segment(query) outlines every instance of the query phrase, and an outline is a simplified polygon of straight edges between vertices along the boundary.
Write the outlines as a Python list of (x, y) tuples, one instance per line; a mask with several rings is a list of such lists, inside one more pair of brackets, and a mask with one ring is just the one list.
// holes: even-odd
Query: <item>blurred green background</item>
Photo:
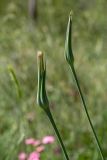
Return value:
[[(72, 41), (75, 60), (75, 65), (83, 92), (88, 105), (88, 109), (100, 141), (104, 151), (105, 157), (107, 157), (107, 79), (107, 17), (106, 19), (107, 11), (107, 0), (92, 0), (88, 1), (84, 0), (38, 0), (38, 18), (36, 22), (32, 22), (32, 21), (28, 14), (28, 2), (19, 0), (0, 0), (0, 160), (13, 160), (18, 159), (17, 156), (20, 151), (27, 150), (23, 142), (26, 137), (40, 138), (46, 135), (54, 135), (54, 132), (44, 112), (36, 105), (37, 77), (37, 61), (36, 54), (38, 50), (42, 50), (45, 53), (47, 65), (47, 89), (51, 110), (53, 114), (68, 152), (70, 159), (75, 160), (100, 160), (101, 158), (99, 154), (83, 108), (77, 90), (73, 77), (65, 60), (64, 53), (64, 45), (66, 29), (69, 12), (73, 10), (73, 36)], [(12, 65), (19, 81), (23, 92), (23, 99), (18, 98), (14, 83), (9, 75), (8, 66)], [(52, 160), (52, 159), (59, 160), (63, 159), (63, 155), (53, 153), (53, 148), (60, 146), (56, 139), (54, 146), (48, 148), (41, 159), (45, 159)]]

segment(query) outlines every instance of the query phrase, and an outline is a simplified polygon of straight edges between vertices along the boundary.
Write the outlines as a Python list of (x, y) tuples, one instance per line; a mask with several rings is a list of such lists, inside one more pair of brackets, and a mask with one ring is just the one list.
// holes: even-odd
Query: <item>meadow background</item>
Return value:
[[(74, 80), (64, 56), (64, 48), (66, 28), (67, 25), (69, 12), (73, 10), (73, 37), (72, 41), (75, 60), (75, 65), (83, 92), (88, 105), (88, 109), (100, 141), (104, 151), (105, 157), (107, 157), (107, 16), (107, 0), (88, 0), (90, 1), (82, 0), (38, 0), (38, 19), (34, 24), (28, 14), (28, 5), (27, 1), (17, 0), (0, 0), (0, 160), (13, 160), (18, 159), (18, 153), (23, 150), (27, 150), (23, 142), (26, 137), (33, 137), (38, 139), (46, 135), (54, 135), (54, 132), (47, 117), (41, 109), (36, 105), (37, 79), (37, 51), (41, 50), (45, 53), (47, 65), (47, 89), (51, 110), (60, 131), (71, 160), (99, 160), (101, 159), (99, 154), (84, 111)], [(41, 160), (45, 159), (50, 160), (54, 159), (59, 160), (63, 159), (63, 155), (54, 153), (53, 150), (59, 146), (56, 138), (54, 145), (50, 145), (45, 152)], [(23, 94), (22, 100), (18, 98), (14, 83), (11, 78), (8, 69), (9, 65), (13, 66), (15, 72), (20, 83)]]

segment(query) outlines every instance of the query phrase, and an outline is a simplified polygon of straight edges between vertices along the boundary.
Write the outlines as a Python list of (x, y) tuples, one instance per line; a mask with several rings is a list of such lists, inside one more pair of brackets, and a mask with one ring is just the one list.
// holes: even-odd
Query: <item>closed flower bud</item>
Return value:
[(43, 53), (40, 51), (39, 50), (37, 54), (38, 62), (38, 84), (37, 97), (37, 101), (38, 105), (44, 109), (46, 111), (49, 106), (49, 102), (48, 101), (45, 87), (46, 73), (46, 64), (44, 64)]
[(65, 53), (66, 59), (70, 66), (72, 66), (74, 61), (74, 58), (72, 50), (72, 44), (71, 43), (72, 39), (71, 41), (72, 35), (72, 17), (70, 12), (69, 19), (67, 29), (66, 35), (65, 48)]

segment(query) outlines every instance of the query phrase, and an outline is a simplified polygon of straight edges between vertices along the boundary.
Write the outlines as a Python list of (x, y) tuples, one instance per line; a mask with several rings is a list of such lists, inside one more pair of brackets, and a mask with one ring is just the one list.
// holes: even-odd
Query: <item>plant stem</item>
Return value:
[(91, 121), (90, 115), (89, 115), (85, 101), (81, 90), (77, 76), (75, 70), (74, 66), (71, 66), (71, 67), (75, 81), (76, 81), (76, 83), (80, 96), (85, 110), (89, 123), (93, 132), (93, 134), (95, 138), (97, 144), (101, 155), (102, 156), (102, 160), (105, 160), (104, 156), (103, 151), (98, 138), (93, 125)]
[(51, 123), (57, 136), (61, 146), (63, 152), (66, 160), (69, 160), (69, 158), (67, 153), (63, 142), (59, 132), (56, 125), (52, 115), (49, 109), (47, 112), (46, 112)]

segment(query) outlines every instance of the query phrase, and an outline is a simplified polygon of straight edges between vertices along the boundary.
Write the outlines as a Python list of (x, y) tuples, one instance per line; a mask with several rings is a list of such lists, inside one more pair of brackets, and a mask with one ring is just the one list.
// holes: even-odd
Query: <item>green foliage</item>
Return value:
[[(91, 1), (81, 0), (77, 1), (73, 0), (53, 0), (40, 0), (38, 4), (39, 14), (38, 20), (35, 24), (29, 19), (27, 11), (27, 5), (26, 1), (12, 0), (11, 1), (1, 0), (0, 3), (0, 68), (0, 158), (7, 160), (17, 159), (17, 155), (24, 147), (22, 141), (27, 137), (41, 138), (44, 135), (53, 133), (51, 126), (41, 110), (36, 106), (37, 76), (36, 78), (37, 73), (36, 54), (37, 50), (42, 50), (46, 53), (47, 63), (47, 89), (50, 101), (51, 110), (58, 124), (58, 127), (64, 140), (71, 159), (76, 160), (98, 160), (99, 156), (93, 144), (93, 138), (84, 112), (81, 108), (81, 104), (77, 90), (74, 82), (71, 78), (71, 74), (67, 67), (64, 57), (64, 45), (66, 28), (68, 16), (71, 9), (73, 12), (73, 24), (72, 28), (73, 30), (72, 37), (73, 35), (72, 43), (76, 61), (75, 67), (78, 68), (78, 76), (83, 90), (85, 94), (85, 98), (89, 107), (90, 114), (97, 133), (103, 148), (105, 156), (107, 157), (106, 141), (107, 135), (106, 133), (107, 127), (106, 123), (107, 119), (107, 106), (106, 108), (107, 100), (106, 96), (107, 86), (107, 82), (106, 78), (107, 72), (106, 62), (107, 56), (106, 52), (107, 48), (107, 26), (107, 22), (106, 18), (107, 12), (106, 8), (107, 4), (106, 0), (89, 0)], [(23, 91), (23, 99), (19, 100), (16, 93), (15, 87), (9, 75), (7, 68), (10, 63), (14, 69)], [(62, 159), (60, 153), (58, 156), (54, 154), (48, 155), (52, 153), (52, 148), (49, 148), (44, 158), (45, 159), (51, 159), (52, 156), (57, 159)], [(58, 146), (57, 142), (54, 147)]]

